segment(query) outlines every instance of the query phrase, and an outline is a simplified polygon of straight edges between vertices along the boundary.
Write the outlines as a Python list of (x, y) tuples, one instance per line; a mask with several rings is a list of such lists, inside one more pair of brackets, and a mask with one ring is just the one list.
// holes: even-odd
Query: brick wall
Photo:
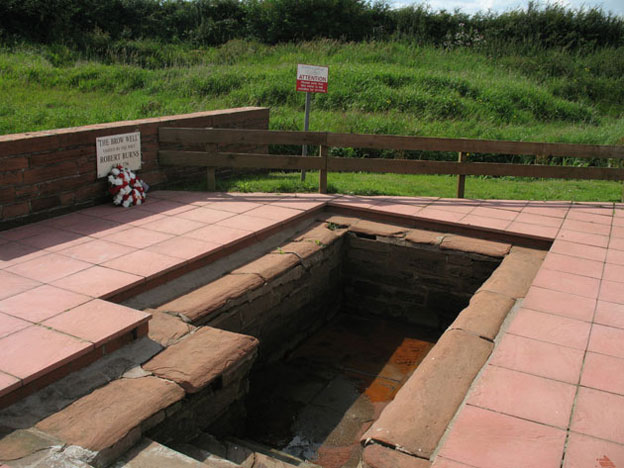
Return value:
[(200, 168), (186, 168), (160, 167), (157, 159), (159, 127), (187, 127), (268, 128), (269, 112), (268, 108), (248, 107), (130, 121), (116, 122), (47, 131), (0, 136), (0, 230), (69, 211), (106, 200), (106, 179), (96, 179), (96, 138), (110, 135), (140, 131), (143, 167), (138, 173), (150, 186), (161, 186), (167, 183), (197, 177), (206, 172)]
[(347, 242), (344, 271), (345, 284), (343, 309), (348, 313), (359, 315), (380, 315), (387, 318), (395, 318), (443, 332), (466, 306), (475, 292), (500, 264), (502, 259), (458, 250), (442, 250), (436, 246), (415, 244), (399, 239), (378, 237), (374, 239), (362, 238), (352, 233), (346, 237)]

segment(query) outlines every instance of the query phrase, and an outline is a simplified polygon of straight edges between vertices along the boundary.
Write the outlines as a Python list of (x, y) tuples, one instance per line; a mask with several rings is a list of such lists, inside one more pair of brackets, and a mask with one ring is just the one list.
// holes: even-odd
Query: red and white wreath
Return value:
[(108, 177), (109, 187), (109, 192), (113, 197), (113, 204), (126, 207), (143, 204), (145, 198), (146, 185), (142, 180), (138, 179), (132, 171), (120, 165), (113, 167)]

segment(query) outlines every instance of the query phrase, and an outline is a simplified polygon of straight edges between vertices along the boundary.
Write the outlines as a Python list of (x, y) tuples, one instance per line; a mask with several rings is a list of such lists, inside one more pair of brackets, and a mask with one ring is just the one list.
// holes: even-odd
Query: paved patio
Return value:
[(560, 467), (613, 467), (624, 465), (624, 204), (590, 203), (458, 200), (432, 198), (203, 193), (161, 191), (150, 193), (147, 204), (129, 210), (103, 205), (0, 233), (0, 397), (4, 397), (109, 344), (130, 331), (143, 329), (150, 315), (105, 300), (240, 242), (252, 243), (266, 233), (327, 205), (428, 221), (555, 241), (522, 305), (499, 340), (489, 363), (474, 386), (441, 446), (433, 467)]

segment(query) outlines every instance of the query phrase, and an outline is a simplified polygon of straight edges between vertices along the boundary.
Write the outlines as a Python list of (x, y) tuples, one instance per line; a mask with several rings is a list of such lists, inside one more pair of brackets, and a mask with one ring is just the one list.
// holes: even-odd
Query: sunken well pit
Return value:
[[(244, 466), (247, 461), (269, 459), (300, 466), (378, 466), (376, 459), (417, 462), (430, 459), (473, 380), (488, 359), (501, 324), (518, 299), (523, 298), (544, 257), (545, 252), (504, 243), (326, 214), (318, 221), (253, 260), (234, 265), (228, 273), (173, 298), (155, 294), (160, 303), (149, 305), (154, 317), (152, 323), (169, 329), (181, 325), (192, 331), (188, 338), (168, 340), (166, 350), (142, 367), (160, 378), (185, 379), (187, 395), (176, 411), (156, 422), (147, 434), (151, 439), (203, 462), (228, 460)], [(204, 352), (218, 354), (221, 364), (206, 370), (200, 384), (184, 373), (184, 364), (172, 371), (172, 359)], [(205, 335), (206, 345), (192, 347), (187, 343), (197, 335)]]

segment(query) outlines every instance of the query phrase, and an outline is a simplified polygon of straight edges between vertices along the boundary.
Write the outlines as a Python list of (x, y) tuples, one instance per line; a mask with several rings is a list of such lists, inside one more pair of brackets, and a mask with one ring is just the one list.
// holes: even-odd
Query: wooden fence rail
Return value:
[[(209, 189), (214, 190), (214, 167), (319, 170), (319, 192), (326, 193), (328, 171), (363, 172), (383, 172), (409, 174), (446, 174), (458, 176), (457, 197), (464, 198), (465, 175), (511, 176), (545, 178), (611, 180), (624, 180), (624, 169), (605, 167), (584, 167), (467, 162), (466, 153), (488, 153), (512, 155), (534, 155), (542, 157), (551, 156), (581, 158), (608, 158), (624, 162), (624, 146), (588, 145), (464, 139), (433, 138), (381, 135), (342, 134), (321, 132), (297, 132), (239, 129), (160, 128), (159, 133), (160, 143), (188, 147), (204, 147), (205, 151), (177, 149), (160, 149), (159, 160), (161, 165), (200, 166), (208, 168)], [(382, 149), (458, 152), (458, 161), (441, 161), (394, 159), (329, 157), (329, 147), (348, 147)], [(261, 153), (236, 153), (219, 150), (219, 145), (316, 145), (320, 147), (319, 156), (272, 155)]]

